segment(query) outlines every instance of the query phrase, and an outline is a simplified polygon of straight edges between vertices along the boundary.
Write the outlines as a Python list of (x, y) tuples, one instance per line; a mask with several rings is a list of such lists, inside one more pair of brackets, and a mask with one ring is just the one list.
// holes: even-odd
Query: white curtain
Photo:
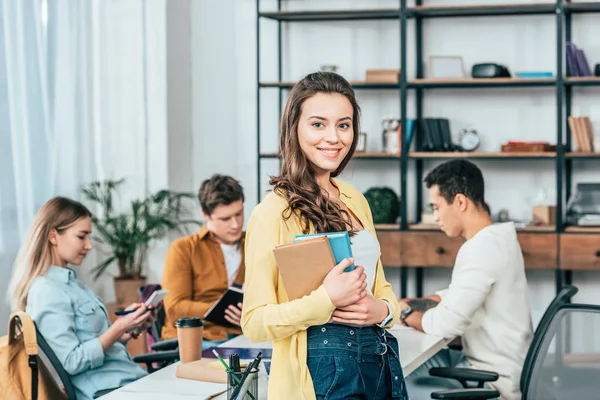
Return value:
[[(52, 196), (62, 195), (80, 199), (79, 186), (93, 180), (126, 177), (127, 185), (121, 200), (126, 203), (131, 197), (145, 195), (154, 175), (165, 175), (152, 170), (165, 168), (166, 157), (148, 161), (148, 154), (158, 154), (151, 146), (166, 135), (164, 24), (165, 2), (161, 0), (147, 3), (143, 0), (118, 1), (110, 0), (2, 0), (0, 11), (0, 274), (0, 293), (4, 293), (19, 243), (38, 208)], [(8, 309), (2, 298), (0, 309), (0, 335), (5, 331)], [(102, 295), (104, 282), (91, 283), (84, 264), (80, 274)], [(92, 255), (86, 265), (95, 263)]]

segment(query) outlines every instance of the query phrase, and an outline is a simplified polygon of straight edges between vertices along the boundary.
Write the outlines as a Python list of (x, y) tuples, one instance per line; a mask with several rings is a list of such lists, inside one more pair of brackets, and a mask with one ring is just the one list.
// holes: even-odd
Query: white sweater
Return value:
[(442, 300), (438, 306), (425, 312), (422, 322), (423, 329), (427, 333), (449, 338), (462, 335), (463, 351), (473, 368), (497, 372), (500, 376), (498, 380), (490, 384), (500, 392), (503, 399), (512, 400), (521, 398), (519, 383), (522, 368), (533, 334), (530, 310), (527, 298), (527, 285), (522, 254), (513, 222), (488, 226), (464, 243), (457, 254), (449, 288), (439, 293)]

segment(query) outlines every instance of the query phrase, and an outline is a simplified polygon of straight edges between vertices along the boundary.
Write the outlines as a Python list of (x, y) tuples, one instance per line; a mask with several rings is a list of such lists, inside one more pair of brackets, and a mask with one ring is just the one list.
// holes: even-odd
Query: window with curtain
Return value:
[[(164, 37), (164, 23), (160, 24), (166, 13), (166, 3), (162, 0), (147, 3), (143, 0), (134, 0), (125, 2), (66, 0), (0, 0), (0, 275), (0, 293), (6, 293), (6, 286), (21, 239), (40, 206), (52, 196), (62, 195), (81, 200), (79, 186), (94, 180), (126, 178), (129, 183), (123, 201), (146, 194), (148, 178), (155, 164), (159, 168), (165, 164), (148, 162), (148, 153), (157, 154), (157, 149), (148, 149), (147, 143), (165, 143), (154, 138), (166, 136), (166, 110), (164, 106), (166, 92), (165, 51), (146, 41), (146, 37)], [(0, 302), (0, 336), (5, 330), (9, 310), (3, 298)], [(89, 279), (88, 267), (94, 264), (94, 253), (82, 266), (82, 279)], [(165, 124), (162, 128), (154, 123), (149, 130), (148, 118)], [(152, 59), (147, 60), (147, 51), (150, 47)], [(149, 88), (156, 97), (148, 97)]]

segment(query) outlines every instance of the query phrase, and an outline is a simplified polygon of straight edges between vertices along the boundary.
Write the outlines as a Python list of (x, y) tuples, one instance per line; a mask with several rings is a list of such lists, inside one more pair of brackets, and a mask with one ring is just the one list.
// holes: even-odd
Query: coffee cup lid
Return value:
[(188, 328), (203, 327), (204, 323), (202, 319), (198, 317), (185, 317), (178, 319), (175, 325), (176, 327), (181, 328)]

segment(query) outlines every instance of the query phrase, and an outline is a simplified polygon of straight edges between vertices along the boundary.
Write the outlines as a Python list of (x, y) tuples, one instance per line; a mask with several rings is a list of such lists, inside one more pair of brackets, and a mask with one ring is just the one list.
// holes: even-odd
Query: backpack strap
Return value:
[(9, 336), (8, 334), (9, 345), (13, 344), (17, 339), (17, 324), (20, 323), (20, 331), (24, 341), (25, 348), (32, 374), (31, 378), (32, 386), (31, 390), (32, 400), (37, 400), (38, 392), (38, 351), (36, 329), (34, 324), (29, 315), (22, 311), (17, 311), (10, 316), (9, 323)]

